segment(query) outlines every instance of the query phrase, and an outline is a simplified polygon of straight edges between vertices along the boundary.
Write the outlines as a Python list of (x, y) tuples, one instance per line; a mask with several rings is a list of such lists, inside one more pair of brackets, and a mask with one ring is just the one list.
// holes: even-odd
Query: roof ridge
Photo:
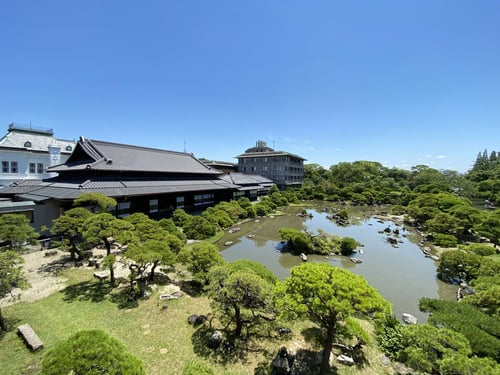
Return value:
[(171, 153), (187, 155), (193, 156), (193, 154), (191, 153), (184, 152), (180, 151), (170, 150), (152, 147), (141, 146), (137, 145), (133, 145), (115, 142), (106, 141), (98, 140), (93, 139), (93, 140), (88, 139), (87, 141), (89, 142), (93, 142), (93, 144), (98, 145), (99, 143), (103, 145), (116, 146), (122, 147), (123, 148), (138, 149), (152, 151), (166, 152)]

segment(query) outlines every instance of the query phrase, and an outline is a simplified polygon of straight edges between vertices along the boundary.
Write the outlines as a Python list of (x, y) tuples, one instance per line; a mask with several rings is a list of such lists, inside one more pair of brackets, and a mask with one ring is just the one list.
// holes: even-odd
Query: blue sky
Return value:
[(291, 0), (133, 1), (90, 0), (78, 1), (1, 1), (0, 124), (6, 129), (10, 122), (53, 128), (57, 137), (68, 139), (86, 138), (194, 153), (198, 157), (236, 162), (235, 157), (262, 139), (271, 147), (297, 154), (314, 163), (328, 167), (342, 161), (369, 160), (378, 161), (390, 167), (408, 168), (420, 164), (466, 172), (483, 149), (500, 151), (500, 2), (460, 0), (295, 1)]

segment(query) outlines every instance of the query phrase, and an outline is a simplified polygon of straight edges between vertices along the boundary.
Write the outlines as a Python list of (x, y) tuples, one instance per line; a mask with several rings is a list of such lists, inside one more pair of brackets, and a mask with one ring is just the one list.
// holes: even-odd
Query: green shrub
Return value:
[(142, 362), (134, 356), (126, 351), (124, 345), (119, 341), (100, 330), (88, 330), (78, 332), (64, 341), (59, 343), (46, 353), (42, 361), (42, 368), (41, 375), (57, 375), (80, 374), (96, 375), (100, 374), (119, 375), (146, 375)]
[(457, 244), (457, 240), (455, 236), (449, 234), (437, 233), (434, 237), (434, 243), (439, 246), (444, 247), (456, 247), (458, 243)]

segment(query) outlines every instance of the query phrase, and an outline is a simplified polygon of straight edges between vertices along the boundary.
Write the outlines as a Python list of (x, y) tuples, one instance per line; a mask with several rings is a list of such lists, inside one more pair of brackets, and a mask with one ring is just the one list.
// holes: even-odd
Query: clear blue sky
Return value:
[(6, 130), (10, 122), (53, 128), (57, 137), (68, 139), (86, 138), (194, 153), (198, 157), (236, 162), (235, 157), (262, 139), (277, 150), (285, 150), (327, 167), (342, 161), (371, 160), (402, 168), (423, 164), (439, 169), (468, 170), (481, 150), (500, 150), (500, 2), (496, 0), (293, 1), (287, 0), (112, 1), (108, 0), (62, 1), (6, 1), (0, 3), (1, 30), (0, 35), (0, 126)]

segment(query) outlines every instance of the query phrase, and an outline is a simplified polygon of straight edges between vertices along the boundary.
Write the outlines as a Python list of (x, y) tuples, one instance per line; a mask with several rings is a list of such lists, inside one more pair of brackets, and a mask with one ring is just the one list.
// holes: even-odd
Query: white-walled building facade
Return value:
[(14, 182), (21, 180), (40, 180), (56, 176), (55, 174), (46, 172), (48, 167), (54, 166), (65, 162), (72, 153), (76, 143), (75, 141), (65, 140), (55, 138), (53, 130), (34, 127), (30, 125), (23, 125), (11, 123), (8, 127), (7, 134), (0, 139), (0, 187), (8, 186)]

